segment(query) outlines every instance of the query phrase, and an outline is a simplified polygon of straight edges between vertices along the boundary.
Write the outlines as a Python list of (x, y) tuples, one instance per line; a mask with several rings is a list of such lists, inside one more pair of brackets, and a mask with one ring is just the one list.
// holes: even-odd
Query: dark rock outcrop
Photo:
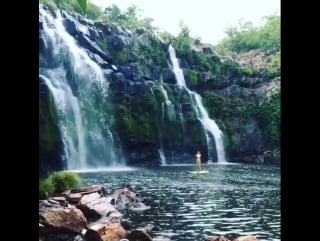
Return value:
[[(128, 165), (160, 165), (159, 147), (162, 147), (165, 154), (174, 153), (178, 156), (186, 154), (192, 156), (197, 149), (201, 149), (204, 160), (213, 155), (207, 148), (205, 131), (197, 118), (195, 103), (185, 89), (179, 87), (174, 73), (168, 51), (168, 44), (161, 41), (147, 29), (132, 29), (125, 27), (90, 21), (81, 16), (62, 11), (63, 24), (67, 32), (73, 36), (78, 46), (86, 52), (91, 59), (101, 67), (109, 86), (107, 95), (94, 99), (97, 103), (99, 98), (108, 101), (108, 110), (114, 111), (105, 118), (113, 135), (117, 136), (115, 144), (121, 149)], [(252, 163), (279, 163), (280, 157), (279, 149), (270, 145), (267, 140), (267, 133), (261, 125), (260, 121), (251, 109), (255, 109), (273, 99), (276, 93), (280, 91), (280, 77), (268, 74), (267, 68), (272, 56), (257, 50), (241, 54), (233, 58), (220, 56), (209, 46), (193, 46), (189, 53), (181, 52), (178, 47), (176, 51), (188, 88), (200, 94), (210, 118), (214, 119), (224, 134), (227, 156), (233, 161)], [(65, 168), (64, 152), (57, 117), (48, 111), (54, 109), (53, 103), (47, 92), (40, 95), (40, 173)], [(65, 59), (56, 59), (49, 53), (50, 43), (43, 35), (45, 24), (39, 17), (39, 45), (41, 68), (57, 67), (58, 61), (62, 61), (71, 90), (75, 97), (81, 94), (72, 73), (72, 65)], [(45, 84), (42, 80), (40, 92)], [(171, 43), (175, 46), (176, 40)], [(161, 85), (166, 93), (161, 90)], [(75, 203), (77, 198), (73, 197)]]
[(135, 230), (131, 232), (127, 235), (127, 237), (129, 240), (140, 241), (152, 241), (152, 237), (148, 234), (145, 232), (141, 230)]
[(79, 234), (83, 229), (87, 228), (87, 221), (84, 215), (79, 209), (75, 208), (70, 208), (62, 207), (60, 208), (56, 207), (52, 207), (51, 209), (44, 212), (39, 213), (39, 220), (41, 224), (45, 226), (38, 231), (45, 233), (48, 232), (56, 233)]

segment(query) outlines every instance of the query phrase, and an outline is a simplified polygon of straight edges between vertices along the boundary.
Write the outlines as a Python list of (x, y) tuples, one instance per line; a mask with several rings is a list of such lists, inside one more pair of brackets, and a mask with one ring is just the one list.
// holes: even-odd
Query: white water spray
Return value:
[(166, 91), (162, 85), (161, 83), (160, 88), (160, 89), (165, 99), (165, 103), (167, 111), (167, 113), (169, 120), (173, 120), (172, 119), (175, 113), (174, 110), (174, 106), (173, 104), (168, 97), (167, 91)]
[(64, 19), (61, 15), (60, 10), (56, 11), (56, 17), (54, 17), (39, 4), (40, 17), (43, 24), (43, 28), (40, 33), (45, 43), (46, 49), (47, 64), (40, 63), (39, 70), (40, 76), (45, 82), (53, 96), (59, 115), (59, 125), (62, 135), (65, 151), (67, 161), (68, 169), (81, 169), (120, 166), (125, 166), (123, 158), (115, 153), (113, 136), (107, 125), (103, 107), (106, 103), (108, 84), (99, 65), (92, 60), (84, 49), (79, 47), (75, 39), (66, 30), (63, 24)]
[(224, 163), (226, 162), (224, 149), (223, 144), (223, 134), (217, 125), (214, 120), (210, 119), (206, 110), (203, 105), (201, 97), (198, 93), (192, 91), (187, 88), (182, 69), (180, 68), (179, 63), (174, 49), (170, 44), (169, 49), (170, 58), (172, 63), (172, 69), (175, 75), (177, 81), (177, 85), (181, 88), (184, 88), (196, 103), (195, 109), (197, 117), (200, 121), (206, 132), (206, 137), (207, 141), (208, 149), (210, 149), (210, 138), (208, 134), (209, 133), (214, 137), (217, 153), (218, 163)]

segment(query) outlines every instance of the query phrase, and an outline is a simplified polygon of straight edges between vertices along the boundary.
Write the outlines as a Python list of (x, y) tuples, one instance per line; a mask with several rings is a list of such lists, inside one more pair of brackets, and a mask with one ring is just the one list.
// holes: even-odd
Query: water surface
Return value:
[(280, 240), (280, 169), (276, 167), (240, 164), (230, 165), (215, 164), (204, 166), (211, 173), (199, 175), (186, 174), (186, 171), (194, 170), (194, 166), (163, 166), (156, 169), (140, 169), (114, 172), (106, 171), (101, 172), (79, 173), (84, 180), (84, 184), (103, 184), (110, 192), (116, 188), (129, 187), (141, 195), (145, 204), (150, 205), (151, 209), (142, 212), (124, 211), (124, 219), (139, 227), (149, 224), (154, 225), (153, 234), (169, 237), (172, 241), (195, 240), (203, 240), (213, 235), (224, 235), (229, 238), (241, 235), (255, 235), (261, 240)]

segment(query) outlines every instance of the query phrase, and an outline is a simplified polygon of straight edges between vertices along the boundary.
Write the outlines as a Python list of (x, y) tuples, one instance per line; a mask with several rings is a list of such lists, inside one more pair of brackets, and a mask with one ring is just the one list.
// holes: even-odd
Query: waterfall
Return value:
[(184, 88), (188, 93), (193, 101), (195, 101), (195, 106), (193, 105), (196, 112), (197, 117), (201, 123), (206, 133), (206, 137), (208, 149), (208, 151), (211, 150), (211, 146), (210, 135), (214, 137), (217, 154), (218, 159), (218, 163), (222, 163), (226, 162), (224, 149), (223, 144), (223, 134), (217, 125), (214, 120), (210, 119), (206, 110), (203, 105), (201, 97), (198, 93), (192, 91), (187, 88), (182, 69), (180, 68), (178, 60), (176, 56), (174, 48), (170, 44), (169, 48), (169, 52), (172, 65), (171, 67), (175, 75), (177, 81), (177, 85), (181, 88)]
[(39, 4), (39, 16), (43, 24), (43, 28), (40, 33), (45, 43), (45, 56), (40, 55), (40, 59), (39, 70), (40, 76), (45, 82), (53, 96), (56, 107), (58, 111), (59, 125), (62, 135), (67, 163), (67, 169), (76, 169), (97, 168), (109, 166), (122, 166), (126, 164), (122, 157), (120, 149), (116, 149), (112, 134), (108, 126), (110, 119), (112, 119), (111, 113), (106, 113), (107, 104), (108, 83), (104, 76), (103, 71), (89, 56), (85, 50), (78, 46), (76, 41), (65, 29), (60, 10), (56, 10), (56, 17), (54, 17)]
[(169, 100), (168, 95), (166, 91), (162, 85), (161, 83), (160, 88), (160, 89), (165, 99), (166, 108), (167, 112), (167, 117), (168, 115), (169, 120), (172, 120), (175, 114), (174, 109), (174, 104)]
[(167, 164), (166, 165), (166, 160), (162, 147), (160, 150), (159, 148), (159, 153), (161, 161), (161, 166), (166, 166)]
[(182, 126), (183, 134), (185, 134), (185, 127), (183, 114), (182, 110), (182, 106), (180, 102), (178, 105), (178, 113), (180, 121)]

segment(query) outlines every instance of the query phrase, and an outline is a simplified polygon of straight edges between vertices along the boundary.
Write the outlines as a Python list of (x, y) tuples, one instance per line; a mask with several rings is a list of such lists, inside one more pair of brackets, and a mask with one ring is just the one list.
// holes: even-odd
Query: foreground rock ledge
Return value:
[(59, 195), (43, 200), (39, 200), (39, 240), (46, 241), (58, 241), (62, 240), (75, 241), (117, 241), (123, 239), (134, 240), (151, 241), (152, 237), (143, 230), (131, 230), (131, 225), (122, 220), (122, 215), (117, 209), (127, 209), (143, 211), (150, 208), (141, 202), (137, 194), (127, 188), (119, 189), (115, 190), (112, 194), (108, 195), (106, 191), (102, 185), (94, 185), (77, 189), (65, 191)]
[[(132, 229), (130, 224), (122, 219), (122, 214), (117, 210), (128, 209), (135, 211), (141, 211), (151, 208), (142, 203), (141, 198), (135, 193), (127, 188), (119, 189), (108, 195), (106, 191), (102, 185), (95, 185), (73, 190), (69, 190), (59, 195), (43, 200), (39, 200), (39, 241), (133, 241), (170, 241), (169, 237), (159, 236), (152, 237), (151, 228)], [(232, 240), (233, 241), (259, 241), (255, 236), (243, 236)], [(221, 236), (214, 236), (205, 241), (231, 241)]]

